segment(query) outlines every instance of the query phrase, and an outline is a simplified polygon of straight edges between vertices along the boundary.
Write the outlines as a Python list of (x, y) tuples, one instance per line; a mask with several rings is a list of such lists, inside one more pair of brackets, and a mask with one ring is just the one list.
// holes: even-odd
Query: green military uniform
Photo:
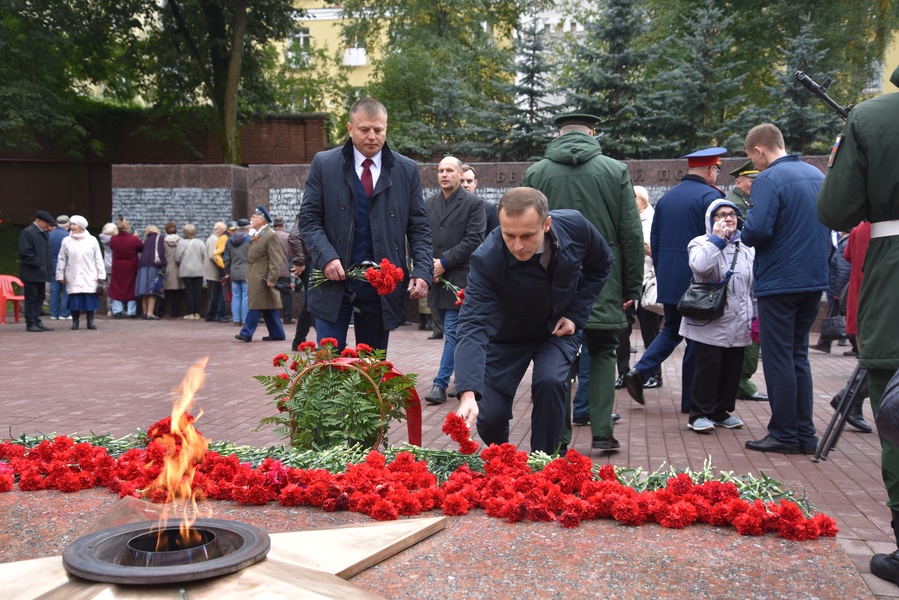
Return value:
[[(749, 379), (757, 372), (760, 355), (759, 343), (753, 341), (751, 345), (745, 348), (740, 380), (737, 391), (737, 399), (751, 399), (758, 391), (758, 387)], [(748, 195), (741, 189), (735, 187), (726, 195), (726, 200), (732, 203), (740, 209), (744, 220), (748, 217), (748, 212), (752, 206)], [(731, 176), (755, 177), (758, 173), (751, 161), (749, 161), (729, 172)]]
[[(548, 145), (544, 159), (529, 167), (522, 180), (522, 185), (538, 189), (547, 196), (550, 209), (577, 209), (602, 233), (615, 258), (610, 275), (594, 305), (586, 326), (586, 341), (591, 360), (589, 380), (598, 383), (590, 386), (590, 421), (593, 437), (611, 437), (613, 426), (611, 416), (615, 398), (616, 349), (618, 345), (617, 331), (628, 326), (622, 306), (622, 299), (639, 299), (642, 292), (644, 253), (642, 229), (629, 172), (625, 164), (603, 155), (598, 141), (589, 134), (574, 131), (563, 134)], [(560, 127), (568, 124), (565, 119), (576, 118), (571, 124), (593, 124), (576, 122), (581, 115), (562, 115), (555, 120)], [(570, 442), (570, 423), (563, 432), (562, 444)]]
[[(868, 372), (871, 403), (876, 414), (885, 386), (899, 366), (899, 337), (895, 333), (893, 322), (899, 309), (899, 280), (895, 275), (899, 270), (899, 171), (896, 167), (899, 145), (899, 93), (890, 93), (861, 103), (852, 109), (831, 158), (829, 171), (818, 195), (818, 213), (821, 221), (833, 230), (846, 231), (865, 219), (872, 223), (872, 236), (864, 263), (864, 276), (859, 298), (858, 320), (859, 362)], [(889, 498), (888, 504), (893, 514), (893, 527), (899, 541), (899, 448), (881, 437), (882, 453), (882, 474)], [(872, 572), (884, 578), (899, 582), (899, 556), (884, 571), (876, 572), (875, 561), (887, 555), (878, 555), (872, 562)], [(889, 80), (899, 88), (899, 68), (895, 69)]]

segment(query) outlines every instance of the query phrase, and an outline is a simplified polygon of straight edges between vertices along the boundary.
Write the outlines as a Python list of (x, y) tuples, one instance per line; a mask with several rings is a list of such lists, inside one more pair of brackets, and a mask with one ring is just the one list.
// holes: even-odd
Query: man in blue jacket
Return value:
[(468, 284), (459, 317), (455, 355), (456, 383), (460, 401), (459, 413), (471, 427), (476, 421), (478, 434), (487, 445), (509, 442), (509, 427), (516, 390), (530, 363), (534, 363), (532, 382), (531, 450), (553, 454), (559, 447), (568, 396), (568, 374), (581, 342), (583, 330), (594, 302), (610, 274), (613, 256), (606, 242), (593, 225), (576, 210), (549, 211), (546, 197), (537, 189), (522, 187), (509, 190), (499, 202), (500, 227), (492, 231), (471, 257)]
[[(721, 170), (720, 156), (727, 152), (725, 148), (708, 148), (684, 156), (688, 161), (688, 172), (679, 183), (663, 195), (656, 204), (650, 238), (651, 252), (657, 279), (657, 298), (664, 308), (664, 327), (635, 366), (624, 375), (624, 382), (631, 397), (640, 404), (644, 404), (643, 386), (647, 378), (653, 375), (683, 339), (679, 332), (682, 317), (675, 308), (690, 282), (693, 273), (689, 267), (687, 247), (692, 238), (706, 233), (706, 211), (713, 200), (724, 198), (724, 193), (714, 185)], [(690, 413), (690, 393), (695, 365), (695, 343), (687, 339), (682, 366), (681, 413)]]
[(760, 172), (752, 187), (753, 206), (742, 231), (742, 243), (756, 249), (756, 273), (755, 294), (757, 298), (762, 362), (772, 413), (764, 439), (746, 441), (746, 449), (787, 454), (814, 454), (818, 440), (812, 418), (813, 386), (808, 354), (809, 332), (819, 312), (822, 291), (826, 290), (829, 282), (828, 259), (831, 245), (829, 229), (817, 219), (817, 195), (825, 176), (820, 170), (786, 153), (783, 135), (775, 125), (768, 123), (751, 128), (744, 143), (748, 157)]
[[(328, 281), (308, 291), (308, 308), (314, 317), (318, 342), (327, 337), (336, 338), (340, 349), (345, 347), (348, 328), (352, 316), (356, 341), (386, 351), (390, 331), (404, 322), (409, 298), (416, 299), (426, 296), (433, 273), (430, 230), (423, 202), (418, 167), (414, 161), (390, 150), (386, 143), (387, 111), (381, 103), (371, 98), (362, 98), (351, 107), (348, 126), (350, 139), (344, 146), (316, 154), (311, 164), (298, 221), (301, 235), (311, 254), (313, 268), (323, 272)], [(367, 261), (378, 263), (384, 258), (405, 271), (409, 264), (406, 253), (406, 240), (411, 248), (412, 272), (405, 289), (401, 286), (388, 295), (380, 296), (369, 282), (347, 280), (345, 271)]]

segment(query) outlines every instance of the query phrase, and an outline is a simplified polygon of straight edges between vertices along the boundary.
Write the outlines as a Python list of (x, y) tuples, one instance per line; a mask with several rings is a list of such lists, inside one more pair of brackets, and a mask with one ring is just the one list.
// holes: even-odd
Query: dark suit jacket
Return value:
[[(460, 391), (474, 391), (479, 399), (485, 382), (498, 390), (516, 386), (519, 381), (511, 381), (509, 374), (485, 372), (488, 343), (494, 350), (505, 345), (515, 352), (523, 343), (549, 341), (559, 346), (572, 361), (583, 341), (580, 332), (584, 327), (593, 304), (610, 274), (613, 257), (611, 250), (597, 229), (578, 212), (573, 210), (550, 211), (552, 218), (551, 231), (547, 235), (555, 248), (555, 257), (547, 272), (537, 261), (519, 261), (508, 251), (499, 230), (494, 230), (471, 257), (468, 284), (459, 317), (455, 355), (456, 388)], [(573, 335), (558, 338), (551, 334), (561, 317), (571, 319), (579, 330)]]
[(18, 252), (20, 263), (20, 279), (24, 282), (50, 282), (52, 273), (52, 261), (51, 246), (49, 236), (33, 223), (21, 231), (18, 242)]
[[(442, 191), (438, 191), (427, 199), (425, 203), (429, 219), (432, 241), (433, 257), (442, 259), (446, 272), (443, 277), (463, 289), (467, 284), (470, 257), (484, 239), (485, 223), (485, 213), (482, 200), (475, 195), (465, 191), (461, 186), (445, 201)], [(430, 308), (457, 310), (455, 294), (440, 283), (433, 283), (429, 291), (427, 301)]]
[[(391, 151), (386, 143), (382, 149), (381, 172), (372, 196), (369, 214), (374, 255), (371, 260), (377, 263), (384, 258), (407, 271), (409, 263), (406, 253), (406, 239), (410, 245), (413, 265), (411, 275), (431, 282), (433, 274), (432, 250), (427, 215), (424, 207), (418, 168), (413, 160)], [(344, 146), (316, 154), (311, 164), (298, 221), (301, 235), (311, 254), (313, 268), (320, 270), (333, 259), (339, 258), (346, 270), (354, 266), (350, 262), (355, 226), (357, 176), (355, 172), (352, 141), (348, 141)], [(308, 291), (308, 308), (314, 316), (332, 322), (336, 321), (346, 286), (345, 282), (327, 282)], [(394, 329), (405, 321), (408, 299), (408, 274), (403, 282), (392, 294), (380, 297), (385, 330)]]

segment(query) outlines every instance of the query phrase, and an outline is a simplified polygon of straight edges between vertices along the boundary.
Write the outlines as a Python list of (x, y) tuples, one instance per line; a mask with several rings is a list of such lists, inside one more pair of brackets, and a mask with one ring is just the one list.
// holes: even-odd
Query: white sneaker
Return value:
[(687, 425), (689, 428), (697, 432), (705, 432), (714, 431), (715, 425), (711, 420), (701, 417), (696, 419), (693, 423)]
[(715, 421), (714, 424), (716, 426), (723, 427), (729, 429), (743, 428), (744, 424), (741, 420), (735, 417), (731, 416), (726, 419), (722, 421)]
[(72, 320), (72, 317), (70, 316), (67, 316), (63, 317), (59, 317), (60, 320)]
[(60, 318), (58, 317), (52, 316), (51, 315), (50, 320), (57, 320)]

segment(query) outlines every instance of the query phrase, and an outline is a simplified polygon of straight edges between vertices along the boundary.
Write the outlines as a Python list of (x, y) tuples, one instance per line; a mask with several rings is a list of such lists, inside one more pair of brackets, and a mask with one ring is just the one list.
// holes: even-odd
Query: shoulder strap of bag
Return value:
[(740, 248), (739, 241), (734, 243), (735, 247), (735, 252), (730, 267), (721, 280), (728, 283), (730, 279), (734, 272), (735, 264), (736, 264)]

